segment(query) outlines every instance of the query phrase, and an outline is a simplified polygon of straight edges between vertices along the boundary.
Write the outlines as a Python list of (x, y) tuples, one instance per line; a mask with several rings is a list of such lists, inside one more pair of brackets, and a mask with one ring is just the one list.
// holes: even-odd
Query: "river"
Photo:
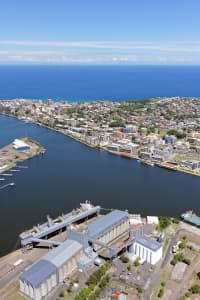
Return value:
[(87, 199), (106, 208), (128, 209), (131, 213), (139, 213), (143, 216), (150, 215), (165, 215), (177, 217), (186, 210), (191, 208), (200, 214), (199, 199), (200, 189), (199, 178), (183, 173), (170, 171), (156, 167), (145, 166), (137, 161), (124, 158), (87, 147), (62, 134), (53, 131), (33, 124), (26, 124), (14, 118), (0, 116), (0, 147), (12, 142), (16, 138), (22, 136), (28, 136), (40, 142), (47, 150), (45, 156), (38, 156), (29, 160), (24, 163), (28, 168), (15, 173), (11, 178), (6, 178), (6, 182), (1, 181), (0, 186), (11, 181), (15, 181), (15, 186), (0, 190), (0, 256), (16, 249), (19, 245), (18, 234), (36, 224), (44, 222), (47, 214), (55, 217), (74, 208), (79, 207), (79, 203)]

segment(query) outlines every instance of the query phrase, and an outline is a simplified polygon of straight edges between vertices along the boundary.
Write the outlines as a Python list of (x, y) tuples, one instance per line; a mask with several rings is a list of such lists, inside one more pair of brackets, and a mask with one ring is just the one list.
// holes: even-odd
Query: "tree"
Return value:
[(161, 216), (159, 216), (159, 221), (160, 229), (162, 230), (166, 228), (170, 225), (171, 221), (169, 217)]
[(158, 294), (158, 297), (161, 298), (164, 294), (164, 290), (165, 289), (161, 288)]
[(140, 265), (139, 258), (137, 258), (134, 262), (134, 266), (137, 267)]
[(189, 288), (190, 293), (191, 292), (193, 293), (191, 294), (196, 294), (200, 293), (200, 286), (197, 284), (194, 285)]
[(120, 258), (120, 260), (124, 263), (128, 263), (129, 262), (129, 258), (124, 255), (123, 254)]

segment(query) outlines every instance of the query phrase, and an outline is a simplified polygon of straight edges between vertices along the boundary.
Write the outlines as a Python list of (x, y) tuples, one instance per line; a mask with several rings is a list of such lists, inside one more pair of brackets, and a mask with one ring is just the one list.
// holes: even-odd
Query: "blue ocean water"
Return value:
[(135, 99), (138, 100), (154, 97), (169, 96), (200, 96), (200, 66), (0, 66), (0, 99), (24, 98), (41, 99), (45, 100), (51, 98), (58, 101), (63, 100), (74, 101), (97, 100), (105, 99), (114, 101)]

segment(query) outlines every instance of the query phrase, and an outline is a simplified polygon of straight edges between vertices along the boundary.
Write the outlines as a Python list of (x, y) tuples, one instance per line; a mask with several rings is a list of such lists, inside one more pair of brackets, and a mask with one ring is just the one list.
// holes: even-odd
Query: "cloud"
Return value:
[(171, 42), (165, 43), (147, 42), (117, 41), (40, 41), (6, 40), (0, 40), (0, 45), (6, 46), (39, 47), (44, 47), (77, 48), (109, 49), (113, 49), (142, 50), (167, 51), (165, 52), (200, 52), (200, 41), (194, 42), (177, 42), (173, 43)]
[(55, 63), (64, 64), (82, 63), (89, 64), (151, 64), (200, 64), (200, 42), (159, 43), (147, 42), (139, 42), (99, 41), (78, 41), (74, 42), (62, 41), (10, 41), (0, 40), (0, 44), (1, 48), (0, 53), (0, 63), (38, 63), (51, 64)]
[(152, 54), (147, 53), (145, 54), (95, 54), (81, 54), (67, 53), (64, 51), (48, 51), (42, 50), (38, 51), (28, 50), (6, 50), (2, 51), (1, 49), (0, 54), (0, 63), (27, 63), (60, 64), (193, 64), (200, 63), (200, 56), (194, 58), (194, 55), (180, 56), (179, 54), (175, 55), (161, 55), (156, 53)]

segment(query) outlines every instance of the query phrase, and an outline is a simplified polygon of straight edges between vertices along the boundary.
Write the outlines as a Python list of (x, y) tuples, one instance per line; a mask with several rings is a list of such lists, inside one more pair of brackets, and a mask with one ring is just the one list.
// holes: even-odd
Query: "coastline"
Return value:
[[(22, 163), (40, 154), (44, 151), (43, 147), (36, 141), (27, 137), (20, 138), (21, 141), (25, 141), (29, 143), (27, 145), (31, 147), (25, 151), (18, 151), (20, 152), (13, 151), (13, 147), (12, 143), (6, 145), (0, 149), (0, 152), (2, 152), (2, 157), (4, 158), (4, 160), (2, 159), (4, 165), (0, 168), (0, 175), (2, 175), (3, 176), (5, 172), (10, 170), (14, 167), (16, 167), (18, 163)], [(6, 157), (3, 156), (6, 152)]]
[[(45, 128), (47, 128), (51, 130), (62, 134), (69, 137), (82, 144), (90, 148), (95, 149), (101, 151), (107, 151), (108, 153), (120, 156), (124, 158), (135, 159), (139, 161), (139, 162), (143, 162), (143, 158), (142, 160), (138, 155), (128, 154), (127, 154), (123, 152), (108, 150), (106, 147), (93, 145), (65, 131), (61, 129), (57, 129), (46, 125), (37, 121), (38, 122), (29, 122), (35, 125), (41, 126)], [(198, 173), (195, 172), (195, 171), (184, 169), (186, 168), (181, 167), (177, 167), (171, 171), (177, 171), (191, 175), (200, 177), (200, 172)], [(13, 115), (2, 113), (0, 114), (3, 115), (14, 118), (21, 121), (25, 123), (25, 121)], [(160, 163), (155, 163), (155, 167), (156, 166), (163, 169), (169, 170), (170, 172), (170, 168), (166, 167)], [(152, 165), (148, 163), (146, 164), (151, 167), (154, 166), (154, 164)], [(152, 161), (153, 163), (155, 162), (153, 161)]]

